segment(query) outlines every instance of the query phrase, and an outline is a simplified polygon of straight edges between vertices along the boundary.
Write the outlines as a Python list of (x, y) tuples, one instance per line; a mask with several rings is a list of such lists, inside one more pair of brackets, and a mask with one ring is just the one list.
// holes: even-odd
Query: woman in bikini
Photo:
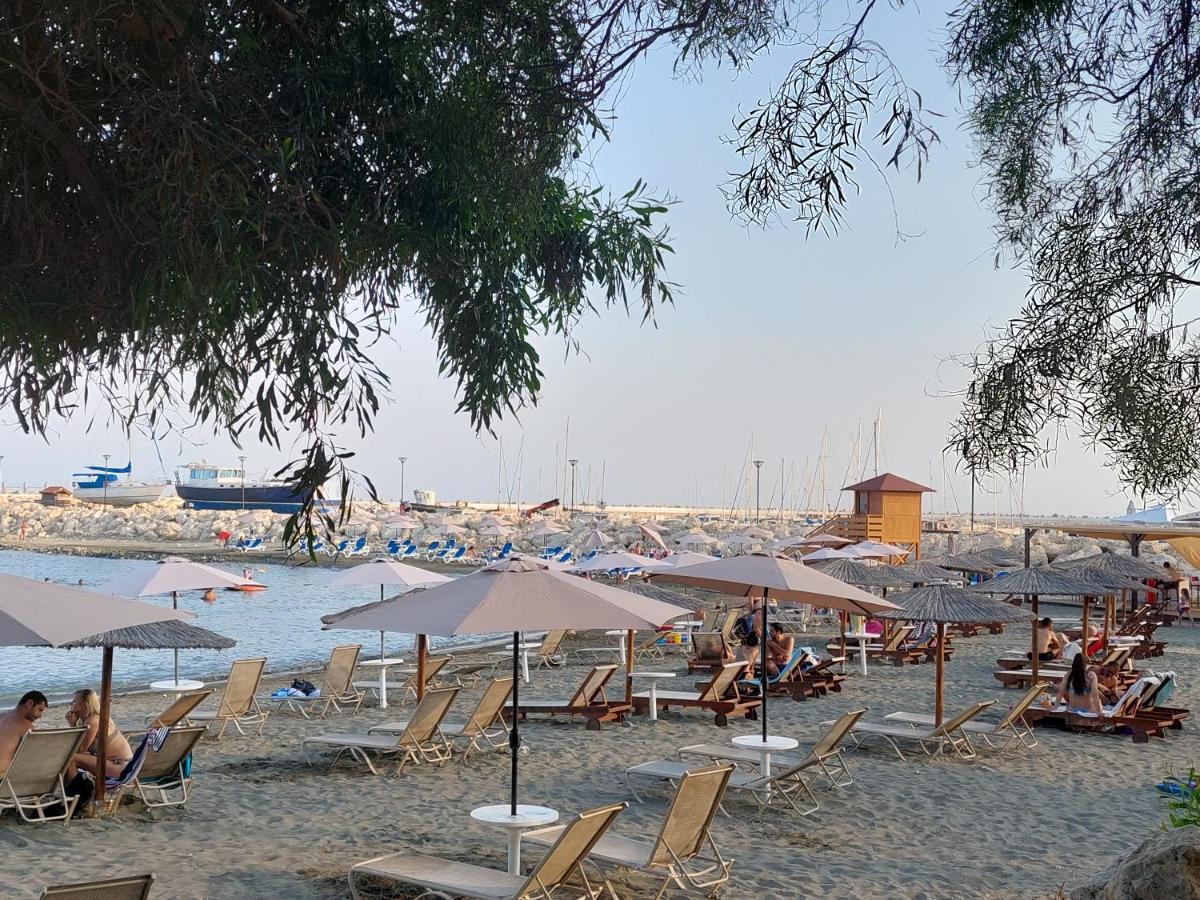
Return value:
[(1098, 680), (1095, 672), (1089, 670), (1083, 653), (1079, 653), (1073, 659), (1071, 669), (1064, 677), (1058, 692), (1058, 702), (1067, 704), (1072, 711), (1102, 714), (1102, 708)]
[[(75, 766), (95, 776), (97, 771), (97, 749), (95, 745), (101, 724), (99, 699), (94, 690), (84, 689), (75, 692), (71, 705), (66, 714), (66, 720), (73, 727), (84, 726), (85, 732), (81, 746), (86, 749), (74, 757)], [(118, 777), (133, 755), (129, 742), (110, 718), (108, 724), (106, 750), (106, 776)]]

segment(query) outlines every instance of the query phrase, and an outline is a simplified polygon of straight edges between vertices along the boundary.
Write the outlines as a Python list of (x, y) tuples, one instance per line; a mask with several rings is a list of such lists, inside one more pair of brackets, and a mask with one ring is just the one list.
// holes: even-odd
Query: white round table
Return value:
[(377, 668), (379, 672), (379, 709), (388, 709), (387, 694), (387, 674), (389, 668), (403, 664), (404, 660), (400, 658), (386, 658), (358, 662), (359, 666), (365, 668)]
[(507, 831), (508, 854), (508, 874), (521, 875), (521, 835), (524, 830), (551, 824), (558, 820), (559, 814), (556, 810), (542, 806), (518, 804), (516, 817), (511, 814), (511, 806), (506, 804), (479, 807), (470, 812), (471, 818), (483, 824), (501, 827)]
[[(530, 650), (537, 650), (541, 648), (542, 643), (523, 643), (519, 644), (519, 650), (521, 659), (522, 679), (523, 683), (529, 683), (530, 679), (528, 654)], [(510, 655), (513, 649), (513, 644), (505, 644), (505, 649)]]
[(670, 678), (676, 677), (676, 673), (672, 672), (652, 671), (635, 671), (630, 674), (634, 678), (643, 678), (649, 680), (649, 716), (651, 721), (657, 721), (657, 706), (656, 702), (657, 692), (657, 683), (659, 679)]
[(174, 693), (178, 696), (180, 694), (201, 689), (205, 687), (205, 683), (197, 680), (183, 679), (177, 680), (172, 679), (168, 680), (156, 681), (150, 684), (151, 690), (161, 692)]
[(797, 748), (799, 743), (796, 739), (780, 736), (768, 735), (765, 742), (760, 734), (735, 736), (732, 740), (732, 744), (737, 747), (757, 751), (760, 755), (760, 775), (770, 775), (770, 756), (772, 752), (780, 752)]
[(847, 632), (845, 636), (847, 640), (857, 640), (859, 645), (860, 672), (863, 676), (867, 676), (867, 652), (866, 647), (868, 642), (880, 636), (866, 632), (857, 632), (853, 633)]

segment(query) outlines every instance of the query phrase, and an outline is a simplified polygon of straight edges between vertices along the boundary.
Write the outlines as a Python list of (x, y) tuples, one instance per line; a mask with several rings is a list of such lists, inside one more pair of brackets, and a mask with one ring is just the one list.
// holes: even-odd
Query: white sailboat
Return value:
[(73, 474), (72, 494), (77, 499), (84, 502), (119, 507), (126, 507), (144, 503), (152, 503), (162, 498), (170, 486), (169, 481), (153, 482), (135, 482), (131, 480), (120, 480), (122, 475), (131, 475), (132, 467), (131, 461), (125, 467), (87, 466), (87, 472)]

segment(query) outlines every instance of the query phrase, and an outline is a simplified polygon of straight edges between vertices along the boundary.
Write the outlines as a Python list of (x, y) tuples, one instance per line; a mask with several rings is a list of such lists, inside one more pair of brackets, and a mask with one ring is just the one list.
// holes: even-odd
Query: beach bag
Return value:
[(312, 682), (301, 679), (295, 679), (292, 685), (292, 689), (298, 691), (306, 697), (315, 696), (318, 694), (318, 688)]

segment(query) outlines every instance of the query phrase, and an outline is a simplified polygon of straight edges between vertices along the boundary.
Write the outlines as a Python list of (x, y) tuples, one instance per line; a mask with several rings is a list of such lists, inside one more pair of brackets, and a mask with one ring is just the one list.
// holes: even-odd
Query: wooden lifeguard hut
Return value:
[(849, 515), (841, 517), (834, 533), (856, 541), (870, 540), (905, 547), (910, 550), (909, 560), (919, 559), (922, 528), (922, 495), (934, 490), (891, 473), (885, 473), (842, 489), (854, 493), (853, 505)]

